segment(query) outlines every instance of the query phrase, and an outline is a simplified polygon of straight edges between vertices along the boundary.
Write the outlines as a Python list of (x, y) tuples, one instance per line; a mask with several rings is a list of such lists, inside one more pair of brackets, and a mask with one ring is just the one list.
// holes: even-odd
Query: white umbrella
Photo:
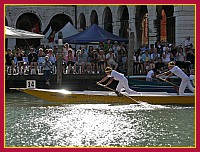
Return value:
[(44, 35), (31, 32), (19, 29), (18, 29), (11, 27), (5, 26), (5, 34), (6, 38), (10, 38), (25, 39), (40, 38), (44, 38)]

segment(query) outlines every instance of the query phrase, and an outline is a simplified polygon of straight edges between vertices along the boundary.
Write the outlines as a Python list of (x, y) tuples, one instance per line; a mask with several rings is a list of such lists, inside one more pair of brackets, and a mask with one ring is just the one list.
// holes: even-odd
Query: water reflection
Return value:
[(54, 104), (23, 94), (19, 93), (17, 94), (8, 94), (6, 98), (6, 146), (142, 146), (140, 147), (149, 146), (194, 146), (194, 107), (165, 106), (144, 104), (126, 105), (89, 104), (87, 105), (84, 104), (80, 105)]

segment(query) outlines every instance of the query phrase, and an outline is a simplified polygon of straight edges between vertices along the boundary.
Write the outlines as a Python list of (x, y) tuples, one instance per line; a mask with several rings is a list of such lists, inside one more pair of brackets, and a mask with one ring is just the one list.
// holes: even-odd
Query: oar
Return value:
[(165, 79), (158, 77), (158, 79), (168, 83), (172, 85), (173, 87), (174, 85), (174, 89), (178, 92), (176, 93), (179, 93), (179, 86), (178, 86), (175, 84)]
[[(109, 90), (114, 92), (118, 95), (120, 95), (124, 96), (136, 102), (137, 103), (141, 103), (141, 102), (136, 100), (136, 99), (130, 97), (130, 96), (120, 93), (121, 92), (116, 93), (116, 90), (113, 89), (109, 87), (103, 85), (99, 83), (96, 84), (100, 86), (101, 86)], [(118, 93), (119, 93), (120, 94), (118, 94)]]

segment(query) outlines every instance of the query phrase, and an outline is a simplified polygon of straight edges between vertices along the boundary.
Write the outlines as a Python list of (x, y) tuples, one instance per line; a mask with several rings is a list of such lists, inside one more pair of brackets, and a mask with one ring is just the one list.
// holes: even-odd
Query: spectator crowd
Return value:
[[(116, 41), (112, 42), (109, 40), (106, 42), (101, 42), (97, 45), (90, 45), (86, 47), (86, 45), (82, 45), (77, 50), (67, 43), (63, 45), (62, 54), (62, 70), (64, 74), (99, 74), (104, 73), (105, 66), (109, 66), (118, 71), (125, 74), (127, 73), (128, 57), (128, 45), (122, 42), (121, 43)], [(164, 71), (167, 67), (167, 63), (171, 61), (175, 61), (177, 66), (184, 70), (184, 72), (189, 74), (191, 69), (194, 69), (195, 59), (195, 55), (193, 47), (188, 36), (185, 42), (185, 44), (176, 46), (175, 45), (161, 42), (155, 42), (155, 44), (147, 45), (137, 49), (134, 53), (133, 60), (133, 74), (147, 74), (150, 70), (154, 69), (158, 72)], [(51, 62), (52, 68), (49, 68), (53, 74), (56, 74), (57, 68), (58, 53), (58, 49), (55, 45), (53, 48), (41, 46), (38, 48), (23, 48), (17, 47), (13, 49), (7, 49), (5, 57), (6, 59), (6, 70), (7, 74), (21, 75), (30, 74), (30, 75), (43, 74), (44, 72), (44, 64), (47, 59)]]

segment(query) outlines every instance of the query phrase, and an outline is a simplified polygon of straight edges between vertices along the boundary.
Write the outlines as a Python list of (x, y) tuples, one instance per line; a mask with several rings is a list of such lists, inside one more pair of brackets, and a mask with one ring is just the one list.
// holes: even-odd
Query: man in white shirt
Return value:
[(119, 94), (121, 92), (123, 88), (124, 88), (127, 93), (132, 94), (141, 94), (129, 88), (128, 81), (126, 77), (125, 78), (124, 74), (118, 72), (109, 67), (106, 67), (105, 72), (106, 72), (106, 76), (101, 80), (98, 82), (97, 83), (97, 84), (101, 84), (101, 83), (106, 81), (109, 77), (111, 79), (106, 83), (108, 84), (104, 85), (105, 87), (112, 83), (113, 79), (114, 80), (120, 81), (119, 82), (116, 88), (116, 90)]
[(148, 72), (146, 77), (146, 81), (153, 81), (153, 77), (155, 77), (156, 73), (156, 69), (154, 69), (156, 68), (152, 69)]
[(184, 95), (184, 90), (185, 92), (186, 87), (188, 87), (190, 91), (194, 92), (194, 88), (190, 82), (189, 77), (177, 66), (174, 65), (176, 64), (172, 61), (173, 62), (169, 62), (168, 65), (169, 71), (162, 73), (158, 75), (156, 75), (157, 78), (163, 75), (168, 75), (165, 80), (166, 80), (174, 74), (178, 77), (182, 79), (179, 89), (179, 95)]

